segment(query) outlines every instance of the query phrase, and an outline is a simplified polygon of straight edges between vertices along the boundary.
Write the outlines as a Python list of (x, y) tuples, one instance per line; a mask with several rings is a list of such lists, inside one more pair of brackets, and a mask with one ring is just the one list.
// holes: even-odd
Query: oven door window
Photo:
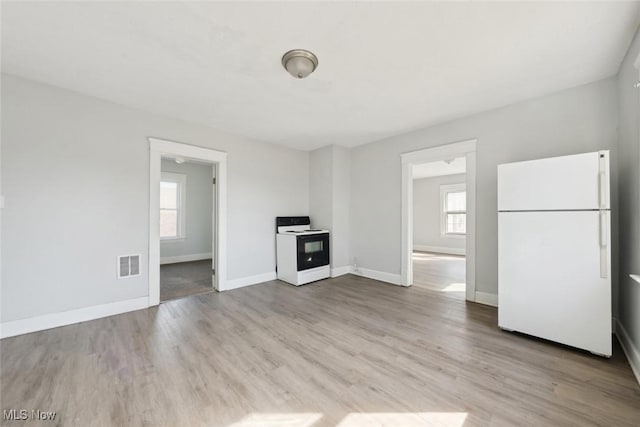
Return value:
[(299, 236), (297, 238), (297, 270), (301, 271), (329, 264), (329, 234), (319, 234), (321, 235)]

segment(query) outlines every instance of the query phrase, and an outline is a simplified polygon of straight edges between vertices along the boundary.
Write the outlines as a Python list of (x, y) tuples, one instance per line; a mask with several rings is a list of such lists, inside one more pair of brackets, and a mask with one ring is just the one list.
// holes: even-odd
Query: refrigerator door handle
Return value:
[(606, 212), (601, 211), (599, 219), (600, 219), (600, 247), (602, 248), (607, 246), (607, 219)]
[(599, 215), (600, 222), (599, 225), (600, 261), (600, 278), (607, 278), (608, 272), (607, 251), (608, 237), (607, 232), (608, 228), (607, 213), (602, 211), (601, 211)]
[(607, 209), (609, 205), (608, 183), (609, 155), (608, 151), (599, 151), (598, 180), (598, 184), (599, 186), (598, 191), (599, 205), (600, 209)]
[(606, 172), (601, 170), (599, 173), (599, 194), (598, 192), (599, 204), (601, 209), (605, 209), (606, 207)]

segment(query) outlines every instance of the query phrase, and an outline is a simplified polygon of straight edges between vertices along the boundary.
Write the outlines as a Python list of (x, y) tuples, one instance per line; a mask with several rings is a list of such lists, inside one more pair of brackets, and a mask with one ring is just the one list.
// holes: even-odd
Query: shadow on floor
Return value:
[(165, 301), (178, 298), (205, 293), (213, 290), (212, 275), (212, 259), (161, 265), (160, 270), (160, 300)]

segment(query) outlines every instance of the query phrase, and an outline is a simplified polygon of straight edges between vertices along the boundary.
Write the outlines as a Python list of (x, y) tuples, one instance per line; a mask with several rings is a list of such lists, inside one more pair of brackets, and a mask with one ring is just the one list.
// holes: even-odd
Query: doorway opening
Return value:
[(215, 179), (215, 168), (212, 162), (189, 160), (177, 156), (173, 157), (163, 156), (161, 162), (160, 201), (159, 205), (160, 231), (160, 301), (164, 301), (213, 291), (213, 280), (215, 273), (215, 267), (213, 263)]
[(402, 284), (407, 287), (412, 285), (442, 292), (451, 297), (475, 301), (475, 215), (476, 139), (407, 153), (401, 155), (402, 167)]
[(149, 276), (149, 306), (156, 305), (161, 301), (217, 290), (226, 290), (226, 153), (210, 149), (149, 137), (150, 145)]
[(457, 299), (465, 299), (466, 213), (466, 157), (461, 156), (448, 159), (414, 165), (412, 174), (413, 184), (413, 249), (412, 253), (413, 273), (413, 286), (440, 292)]

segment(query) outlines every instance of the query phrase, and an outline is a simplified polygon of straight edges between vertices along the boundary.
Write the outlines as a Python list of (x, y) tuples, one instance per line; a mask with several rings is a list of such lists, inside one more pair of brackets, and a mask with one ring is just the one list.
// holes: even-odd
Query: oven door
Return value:
[(297, 270), (301, 271), (330, 264), (329, 263), (329, 236), (328, 232), (323, 234), (301, 236), (297, 236)]

